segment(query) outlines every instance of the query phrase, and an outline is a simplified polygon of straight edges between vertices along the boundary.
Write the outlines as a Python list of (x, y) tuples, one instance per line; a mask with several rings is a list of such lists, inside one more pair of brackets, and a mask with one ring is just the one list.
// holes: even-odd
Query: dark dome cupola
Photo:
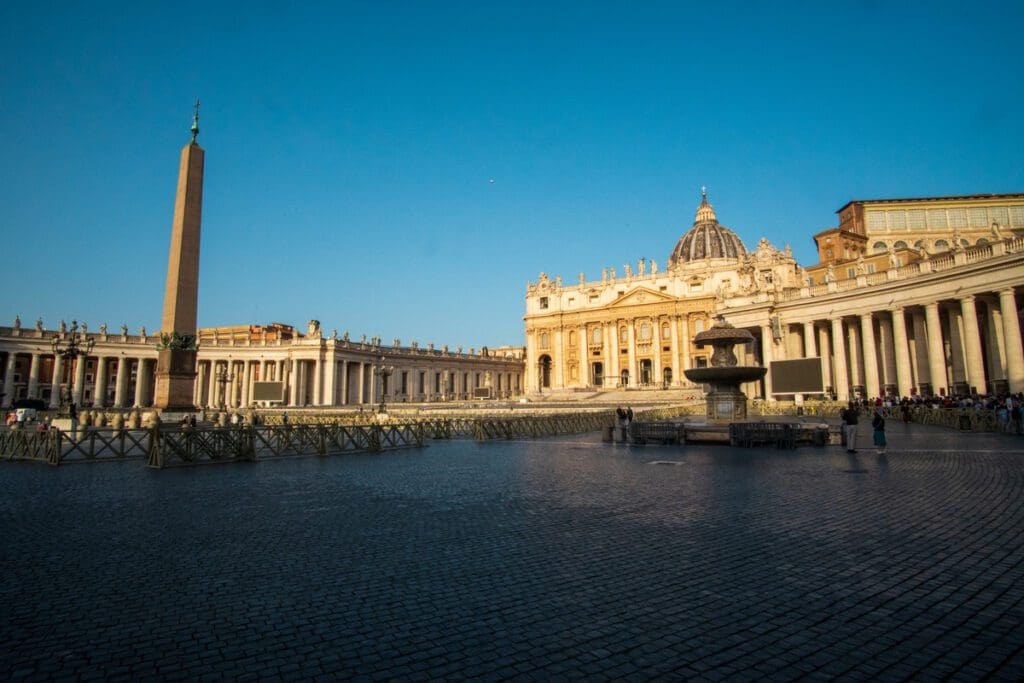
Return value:
[(678, 241), (669, 258), (668, 265), (672, 267), (684, 265), (689, 262), (708, 259), (742, 259), (747, 255), (747, 251), (740, 238), (731, 230), (718, 222), (713, 208), (707, 199), (706, 191), (702, 191), (702, 200), (697, 210), (693, 226)]

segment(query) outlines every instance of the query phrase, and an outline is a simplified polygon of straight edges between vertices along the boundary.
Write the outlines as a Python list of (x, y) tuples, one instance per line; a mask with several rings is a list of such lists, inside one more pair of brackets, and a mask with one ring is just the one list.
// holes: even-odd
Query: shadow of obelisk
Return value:
[(156, 377), (154, 405), (163, 412), (187, 412), (195, 410), (194, 397), (197, 351), (196, 338), (204, 150), (197, 144), (199, 104), (197, 100), (191, 129), (192, 139), (182, 150), (170, 246)]

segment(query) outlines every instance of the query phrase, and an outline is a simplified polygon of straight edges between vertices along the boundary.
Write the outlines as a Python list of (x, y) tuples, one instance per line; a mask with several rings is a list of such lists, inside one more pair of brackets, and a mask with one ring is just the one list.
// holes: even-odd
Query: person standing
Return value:
[(847, 453), (856, 453), (856, 440), (859, 409), (855, 402), (851, 401), (848, 406), (841, 414), (844, 425), (844, 432), (846, 439)]
[(885, 419), (880, 408), (876, 408), (872, 422), (873, 432), (873, 441), (878, 453), (883, 455), (886, 451), (887, 445), (885, 431)]

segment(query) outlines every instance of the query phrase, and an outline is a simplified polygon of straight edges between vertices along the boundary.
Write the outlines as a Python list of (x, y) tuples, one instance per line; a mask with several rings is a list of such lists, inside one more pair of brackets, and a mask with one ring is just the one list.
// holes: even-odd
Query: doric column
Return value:
[(216, 380), (216, 361), (211, 359), (208, 364), (208, 370), (207, 385), (208, 383), (206, 406), (212, 409), (217, 408), (217, 395), (216, 391), (217, 387)]
[[(142, 407), (144, 401), (145, 391), (147, 380), (147, 361), (144, 357), (137, 360), (136, 383), (133, 405), (137, 407)], [(202, 406), (202, 388), (205, 384), (205, 381), (201, 384), (197, 382), (198, 392), (200, 395), (196, 404), (198, 406)], [(208, 373), (208, 367), (204, 368)]]
[(114, 407), (119, 408), (125, 407), (125, 396), (127, 392), (128, 381), (130, 377), (130, 372), (128, 368), (128, 359), (123, 355), (118, 358), (117, 374), (115, 388)]
[(1000, 308), (1002, 317), (1007, 364), (1007, 377), (1009, 384), (1009, 392), (1016, 393), (1024, 390), (1024, 348), (1022, 348), (1022, 338), (1014, 290), (1007, 289), (999, 292)]
[(848, 359), (851, 383), (854, 387), (859, 385), (866, 388), (863, 372), (862, 353), (862, 346), (860, 336), (859, 327), (851, 321), (846, 326), (847, 339), (849, 344), (849, 354)]
[(298, 396), (298, 359), (294, 358), (291, 361), (291, 367), (289, 375), (289, 406), (297, 406)]
[(980, 393), (986, 393), (986, 386), (980, 330), (978, 324), (977, 311), (974, 296), (969, 295), (960, 300), (963, 323), (967, 370), (967, 382)]
[(966, 383), (965, 350), (963, 340), (961, 313), (959, 308), (951, 307), (946, 310), (949, 321), (950, 359), (952, 384)]
[(38, 353), (32, 353), (27, 390), (27, 398), (38, 398), (39, 375), (41, 355)]
[(865, 375), (865, 390), (867, 398), (875, 398), (881, 395), (878, 370), (878, 359), (873, 326), (872, 313), (865, 313), (860, 315), (862, 341)]
[(938, 303), (934, 302), (925, 305), (925, 313), (927, 332), (928, 362), (933, 394), (940, 395), (940, 389), (947, 386), (947, 376), (944, 355), (944, 349)]
[(628, 386), (635, 388), (638, 384), (636, 356), (636, 342), (635, 319), (629, 319), (627, 322), (627, 327), (628, 353), (627, 358), (629, 377), (629, 381)]
[(909, 313), (914, 342), (910, 348), (912, 353), (912, 366), (916, 382), (919, 388), (923, 383), (932, 384), (931, 375), (928, 364), (928, 353), (927, 334), (924, 314), (923, 311), (913, 311)]
[(819, 346), (819, 352), (822, 362), (823, 386), (830, 387), (834, 392), (835, 388), (832, 377), (832, 346), (830, 343), (830, 334), (829, 329), (825, 326), (817, 327)]
[(850, 397), (844, 335), (842, 318), (835, 318), (831, 320), (834, 366), (834, 388), (838, 401), (849, 401)]
[[(761, 325), (762, 359), (762, 365), (769, 369), (773, 356), (773, 348), (774, 343), (772, 335), (772, 328), (770, 324)], [(771, 375), (770, 370), (764, 377), (765, 394), (764, 398), (768, 400), (773, 400), (772, 391)]]
[(879, 338), (878, 356), (880, 364), (880, 381), (883, 391), (886, 385), (896, 385), (896, 376), (893, 335), (891, 317), (880, 316), (878, 320)]
[(344, 360), (340, 360), (340, 378), (341, 386), (340, 405), (348, 405), (348, 388), (349, 384), (348, 361)]
[(4, 383), (3, 408), (9, 408), (13, 401), (14, 381), (14, 377), (16, 365), (16, 353), (10, 350), (8, 353)]
[(994, 379), (1007, 377), (1004, 332), (1001, 313), (998, 302), (994, 300), (986, 300), (986, 326), (987, 354), (989, 361), (989, 372), (986, 374)]
[[(357, 390), (358, 394), (356, 403), (361, 404), (365, 403), (365, 363), (361, 362), (358, 362)], [(428, 385), (425, 389), (425, 394), (429, 397), (429, 382)]]
[(680, 367), (679, 359), (680, 353), (678, 328), (679, 324), (677, 316), (671, 316), (669, 321), (670, 329), (671, 368), (672, 372), (672, 382), (673, 386), (679, 386), (683, 377)]
[(75, 360), (76, 367), (75, 372), (74, 383), (72, 393), (72, 400), (78, 407), (82, 407), (82, 400), (84, 392), (86, 361), (85, 355), (78, 355)]
[(246, 359), (243, 363), (243, 372), (241, 400), (240, 403), (242, 407), (248, 407), (251, 403), (251, 392), (253, 377), (252, 368), (253, 362)]
[(106, 392), (108, 383), (107, 374), (109, 361), (109, 357), (97, 357), (97, 370), (95, 378), (93, 396), (93, 407), (104, 407), (106, 404)]
[(812, 358), (818, 355), (816, 345), (815, 326), (813, 321), (803, 322), (804, 338), (804, 358)]
[(336, 393), (337, 363), (335, 359), (333, 351), (330, 351), (325, 363), (323, 382), (323, 387), (322, 404), (328, 406), (332, 406), (336, 405)]
[(901, 396), (910, 396), (913, 383), (911, 375), (911, 365), (906, 328), (906, 322), (903, 308), (897, 308), (892, 311), (892, 324), (894, 352), (896, 367), (896, 375), (897, 393)]
[(317, 406), (322, 404), (323, 369), (322, 351), (318, 351), (314, 364), (313, 370), (314, 374), (313, 379), (313, 390), (312, 405)]
[(57, 354), (54, 359), (53, 372), (51, 379), (51, 393), (49, 405), (50, 409), (55, 409), (59, 408), (61, 395), (61, 389), (63, 369), (63, 357)]

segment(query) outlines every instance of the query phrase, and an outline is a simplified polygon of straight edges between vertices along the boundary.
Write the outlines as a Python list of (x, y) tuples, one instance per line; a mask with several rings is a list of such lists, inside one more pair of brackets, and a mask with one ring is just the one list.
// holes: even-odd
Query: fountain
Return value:
[(719, 315), (711, 328), (694, 336), (694, 343), (699, 347), (710, 345), (714, 348), (710, 367), (688, 369), (684, 371), (685, 376), (692, 381), (711, 385), (711, 391), (706, 395), (707, 407), (706, 418), (708, 425), (726, 425), (747, 420), (747, 397), (739, 388), (740, 383), (759, 380), (766, 374), (767, 368), (759, 366), (739, 366), (733, 347), (737, 344), (751, 344), (755, 339), (748, 330), (735, 328)]

